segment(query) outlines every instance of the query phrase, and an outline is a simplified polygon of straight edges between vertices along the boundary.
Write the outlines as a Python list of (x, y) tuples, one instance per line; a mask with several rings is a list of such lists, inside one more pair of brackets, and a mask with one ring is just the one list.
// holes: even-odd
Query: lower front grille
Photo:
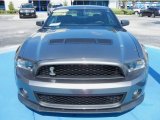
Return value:
[(36, 94), (39, 101), (42, 102), (52, 104), (57, 104), (72, 105), (98, 105), (113, 104), (121, 102), (124, 96), (124, 94), (113, 95), (97, 96), (68, 96), (54, 95), (38, 94), (40, 93)]

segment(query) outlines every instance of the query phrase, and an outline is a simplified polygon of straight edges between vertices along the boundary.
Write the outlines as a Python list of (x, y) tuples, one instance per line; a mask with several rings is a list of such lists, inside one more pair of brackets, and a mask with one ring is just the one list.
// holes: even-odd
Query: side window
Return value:
[(152, 11), (155, 11), (157, 9), (153, 8), (152, 7)]
[(150, 12), (151, 11), (155, 10), (153, 8), (149, 8)]
[(72, 10), (68, 12), (67, 13), (66, 15), (77, 16), (77, 11)]

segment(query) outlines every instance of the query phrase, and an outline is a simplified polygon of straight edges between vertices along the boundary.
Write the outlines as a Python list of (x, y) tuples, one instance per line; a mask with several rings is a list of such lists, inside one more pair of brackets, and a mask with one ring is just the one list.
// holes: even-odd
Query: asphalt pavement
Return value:
[(127, 15), (125, 16), (121, 15), (123, 16), (118, 16), (119, 19), (126, 19), (130, 21), (130, 25), (125, 27), (123, 28), (125, 28), (130, 32), (138, 39), (140, 43), (142, 43), (146, 45), (150, 45), (158, 47), (160, 47), (160, 17), (153, 18), (149, 17), (139, 17), (134, 15), (128, 16)]
[[(119, 114), (113, 114), (91, 115), (77, 115), (69, 114), (71, 115), (59, 114), (61, 115), (55, 114), (47, 114), (45, 113), (41, 114), (33, 111), (29, 109), (19, 102), (17, 96), (17, 91), (14, 73), (14, 62), (15, 50), (13, 51), (0, 53), (0, 63), (1, 67), (0, 84), (0, 89), (1, 93), (0, 98), (0, 120), (22, 120), (20, 119), (27, 120), (83, 120), (81, 119), (90, 120), (147, 120), (160, 120), (159, 112), (160, 110), (160, 101), (159, 103), (160, 98), (159, 93), (160, 95), (160, 65), (159, 63), (160, 59), (159, 54), (160, 56), (160, 49), (151, 48), (147, 48), (149, 55), (150, 60), (149, 69), (149, 74), (147, 83), (145, 91), (145, 98), (143, 102), (138, 106), (132, 110), (125, 113)], [(40, 28), (36, 26), (35, 23), (38, 20), (45, 20), (47, 16), (46, 13), (39, 13), (38, 15), (39, 17), (35, 19), (19, 19), (17, 15), (0, 15), (0, 49), (5, 47), (12, 46), (11, 48), (12, 49), (19, 44), (20, 44), (30, 35)], [(118, 16), (119, 19), (127, 19), (131, 22), (130, 26), (125, 27), (128, 31), (133, 33), (137, 37), (141, 43), (160, 47), (160, 40), (159, 42), (160, 34), (160, 17), (154, 18), (147, 18), (149, 17), (140, 18), (136, 16)]]
[[(45, 12), (40, 12), (36, 14), (38, 14), (38, 18), (19, 19), (18, 15), (0, 15), (0, 49), (5, 47), (8, 46), (18, 45), (23, 43), (26, 38), (38, 30), (39, 28), (40, 27), (36, 26), (36, 21), (43, 20), (45, 20), (47, 17), (47, 13)], [(140, 42), (146, 45), (150, 45), (160, 47), (160, 17), (152, 18), (144, 17), (140, 17), (133, 15), (130, 16), (126, 15), (122, 15), (117, 17), (120, 19), (125, 19), (130, 20), (130, 25), (125, 27), (128, 31), (132, 33)]]
[(42, 12), (43, 13), (38, 13), (38, 18), (31, 18), (19, 19), (19, 16), (17, 15), (0, 15), (0, 48), (6, 47), (7, 46), (11, 46), (19, 44), (22, 44), (27, 37), (28, 37), (39, 29), (38, 25), (37, 27), (36, 25), (36, 21), (43, 20), (45, 20), (47, 18), (47, 14)]

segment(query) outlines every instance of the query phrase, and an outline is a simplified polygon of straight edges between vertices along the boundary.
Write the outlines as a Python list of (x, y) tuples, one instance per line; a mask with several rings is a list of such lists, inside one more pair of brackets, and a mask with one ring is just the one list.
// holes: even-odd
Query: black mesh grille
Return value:
[(123, 98), (123, 94), (115, 95), (99, 96), (67, 96), (51, 95), (41, 94), (37, 94), (38, 99), (39, 101), (51, 104), (58, 104), (73, 105), (100, 105), (109, 104), (113, 104), (121, 102)]
[[(74, 78), (78, 77), (82, 78), (86, 77), (87, 78), (103, 78), (118, 77), (122, 77), (123, 75), (122, 71), (119, 67), (115, 66), (103, 65), (49, 65), (47, 66), (43, 66), (39, 68), (37, 72), (37, 76), (44, 77), (51, 77), (64, 78), (71, 77), (69, 78)], [(52, 75), (50, 69), (52, 67), (54, 67), (54, 71), (53, 69), (54, 75)]]

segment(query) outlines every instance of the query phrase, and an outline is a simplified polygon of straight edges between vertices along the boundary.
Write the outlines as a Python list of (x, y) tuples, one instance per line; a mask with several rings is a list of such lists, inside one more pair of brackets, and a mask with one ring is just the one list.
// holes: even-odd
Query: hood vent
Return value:
[(65, 39), (52, 39), (51, 41), (50, 39), (50, 44), (51, 44), (64, 43), (65, 41)]
[(69, 43), (74, 44), (95, 44), (97, 42), (93, 39), (87, 39), (89, 38), (85, 39), (78, 38), (76, 39), (66, 39), (65, 42), (67, 44), (71, 44)]
[(112, 44), (112, 40), (108, 39), (97, 39), (97, 41), (99, 44), (110, 45)]
[(99, 39), (85, 38), (70, 38), (68, 39), (54, 39), (50, 40), (50, 44), (61, 44), (59, 43), (64, 44), (98, 44), (107, 45), (111, 45), (112, 44), (112, 40), (108, 39)]

